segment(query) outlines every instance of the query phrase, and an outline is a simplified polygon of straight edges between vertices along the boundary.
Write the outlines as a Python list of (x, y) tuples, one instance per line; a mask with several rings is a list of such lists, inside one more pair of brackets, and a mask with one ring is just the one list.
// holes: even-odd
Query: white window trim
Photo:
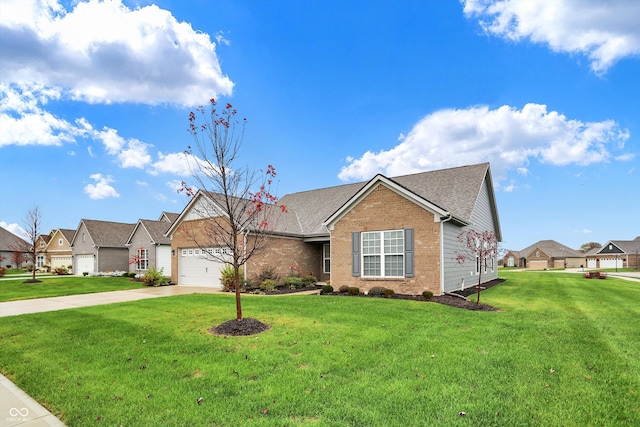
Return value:
[(148, 270), (149, 266), (149, 251), (150, 250), (141, 248), (137, 250), (138, 260), (136, 267), (137, 271), (144, 271)]
[[(405, 277), (405, 253), (404, 249), (405, 233), (404, 229), (394, 229), (392, 230), (368, 231), (359, 233), (361, 234), (360, 239), (361, 239), (360, 246), (361, 247), (360, 260), (363, 278), (391, 278), (396, 279)], [(384, 232), (402, 232), (402, 239), (403, 243), (400, 252), (385, 253), (384, 250), (385, 246), (384, 241)], [(395, 276), (385, 276), (385, 256), (398, 255), (402, 257), (402, 271), (401, 275)], [(376, 233), (380, 235), (380, 254), (365, 254), (364, 245), (364, 236), (368, 234), (373, 234)], [(364, 259), (369, 256), (380, 256), (380, 275), (376, 275), (374, 276), (365, 274), (365, 264)]]
[[(323, 250), (322, 248), (323, 254), (323, 266), (322, 266), (324, 275), (325, 274), (330, 274), (331, 266), (330, 245), (330, 243), (323, 244)], [(326, 269), (327, 261), (329, 261), (329, 268), (328, 270)], [(329, 248), (329, 253), (327, 256), (327, 248)]]

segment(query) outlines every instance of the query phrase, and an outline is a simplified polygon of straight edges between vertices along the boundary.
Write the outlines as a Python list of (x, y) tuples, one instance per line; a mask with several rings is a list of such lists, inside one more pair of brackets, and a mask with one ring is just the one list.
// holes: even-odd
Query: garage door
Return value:
[(178, 281), (178, 285), (191, 286), (202, 286), (206, 287), (223, 288), (220, 279), (221, 274), (220, 271), (224, 264), (220, 262), (215, 261), (205, 258), (202, 254), (202, 250), (198, 248), (183, 248), (179, 250), (180, 258), (179, 258)]
[(604, 269), (607, 268), (622, 268), (623, 264), (623, 260), (619, 258), (618, 259), (612, 258), (603, 258), (601, 259), (600, 260), (600, 268)]
[(587, 262), (587, 268), (593, 269), (597, 268), (597, 260), (595, 259), (588, 259)]
[(544, 261), (529, 261), (528, 265), (528, 269), (533, 270), (543, 270), (547, 268), (548, 268), (548, 263), (545, 259)]
[(51, 259), (51, 268), (64, 267), (68, 267), (72, 265), (72, 257), (70, 256), (52, 256)]
[(76, 264), (75, 275), (83, 275), (83, 272), (94, 273), (94, 259), (93, 255), (76, 255)]

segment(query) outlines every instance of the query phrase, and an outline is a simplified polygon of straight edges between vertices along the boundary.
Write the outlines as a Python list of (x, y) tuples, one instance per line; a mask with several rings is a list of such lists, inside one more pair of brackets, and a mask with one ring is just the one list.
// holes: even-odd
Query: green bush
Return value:
[[(235, 279), (235, 272), (233, 266), (228, 264), (224, 264), (226, 265), (220, 270), (221, 274), (220, 280), (223, 287), (223, 291), (228, 292), (235, 291), (234, 281)], [(244, 282), (244, 273), (242, 267), (239, 270), (239, 282), (242, 283)]]
[(285, 287), (289, 287), (293, 289), (295, 288), (296, 289), (304, 287), (304, 283), (300, 277), (290, 276), (285, 278), (283, 282)]
[(81, 274), (85, 277), (89, 275), (89, 272), (84, 272)]
[(333, 288), (331, 285), (323, 285), (321, 289), (321, 294), (328, 294), (332, 293), (334, 289)]
[(433, 292), (426, 290), (422, 292), (422, 296), (426, 299), (429, 300), (434, 296)]
[(349, 287), (348, 290), (348, 294), (351, 295), (359, 295), (360, 291), (361, 290), (357, 287)]
[(368, 295), (373, 296), (380, 296), (384, 295), (385, 288), (380, 286), (374, 286), (368, 291)]
[(342, 293), (347, 293), (349, 291), (349, 287), (345, 285), (343, 285), (339, 287), (339, 292)]
[(261, 283), (266, 280), (274, 280), (272, 281), (278, 282), (280, 278), (278, 274), (276, 273), (275, 268), (276, 267), (269, 265), (267, 265), (262, 267), (262, 271), (261, 272), (258, 276), (258, 282)]
[(311, 274), (301, 277), (303, 278), (301, 279), (305, 287), (313, 285), (318, 282), (317, 281), (315, 277)]
[(142, 281), (148, 286), (160, 286), (168, 284), (170, 279), (167, 277), (163, 276), (163, 267), (158, 271), (154, 265), (148, 271), (142, 278)]
[(277, 286), (277, 282), (275, 280), (271, 279), (267, 279), (263, 281), (262, 280), (260, 287), (261, 291), (271, 291), (275, 290)]
[(68, 269), (65, 267), (57, 267), (53, 269), (53, 273), (57, 275), (68, 275)]
[(384, 295), (386, 298), (390, 298), (394, 296), (395, 295), (395, 291), (392, 289), (385, 288), (384, 291)]

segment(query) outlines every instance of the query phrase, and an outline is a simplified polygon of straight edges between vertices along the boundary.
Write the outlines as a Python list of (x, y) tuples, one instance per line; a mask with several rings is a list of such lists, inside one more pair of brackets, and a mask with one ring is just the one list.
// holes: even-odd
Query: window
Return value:
[(38, 255), (36, 259), (36, 267), (37, 269), (41, 269), (43, 267), (44, 263), (44, 256), (42, 255)]
[(362, 256), (363, 276), (368, 277), (404, 277), (404, 230), (392, 230), (394, 231), (362, 232)]
[(323, 247), (323, 272), (326, 273), (330, 273), (330, 244), (324, 244)]
[(58, 241), (58, 246), (62, 246), (63, 245), (63, 241), (64, 240), (60, 239)]
[(147, 270), (148, 268), (148, 249), (139, 248), (137, 251), (137, 270)]
[(514, 259), (513, 257), (509, 257), (508, 260), (508, 264), (507, 262), (508, 267), (514, 267), (515, 265)]
[(538, 257), (540, 257), (540, 253), (541, 252), (537, 251), (535, 256)]
[(45, 247), (45, 243), (41, 241), (40, 244), (40, 248), (44, 248)]

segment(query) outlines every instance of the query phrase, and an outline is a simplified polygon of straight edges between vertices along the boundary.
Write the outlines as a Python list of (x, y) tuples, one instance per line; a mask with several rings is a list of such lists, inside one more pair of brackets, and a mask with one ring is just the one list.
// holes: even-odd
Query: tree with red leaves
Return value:
[(457, 238), (462, 250), (455, 252), (456, 256), (456, 261), (461, 265), (465, 264), (467, 261), (475, 263), (478, 276), (477, 291), (477, 302), (480, 302), (481, 283), (482, 273), (486, 268), (488, 262), (496, 262), (502, 250), (500, 247), (498, 239), (495, 233), (489, 230), (481, 232), (472, 229), (468, 229), (459, 234)]
[(240, 270), (252, 256), (264, 249), (270, 242), (269, 238), (281, 214), (286, 213), (286, 207), (278, 204), (278, 197), (272, 192), (276, 171), (272, 164), (262, 171), (254, 171), (238, 165), (238, 158), (244, 135), (246, 119), (239, 120), (235, 109), (228, 103), (220, 110), (215, 99), (211, 99), (207, 108), (201, 106), (189, 115), (189, 133), (193, 136), (195, 144), (185, 151), (196, 186), (192, 188), (183, 181), (181, 191), (193, 198), (200, 190), (206, 203), (198, 203), (193, 210), (203, 221), (205, 232), (185, 229), (189, 239), (199, 247), (203, 256), (210, 260), (224, 263), (233, 266), (237, 321), (243, 319), (240, 294), (241, 278)]

